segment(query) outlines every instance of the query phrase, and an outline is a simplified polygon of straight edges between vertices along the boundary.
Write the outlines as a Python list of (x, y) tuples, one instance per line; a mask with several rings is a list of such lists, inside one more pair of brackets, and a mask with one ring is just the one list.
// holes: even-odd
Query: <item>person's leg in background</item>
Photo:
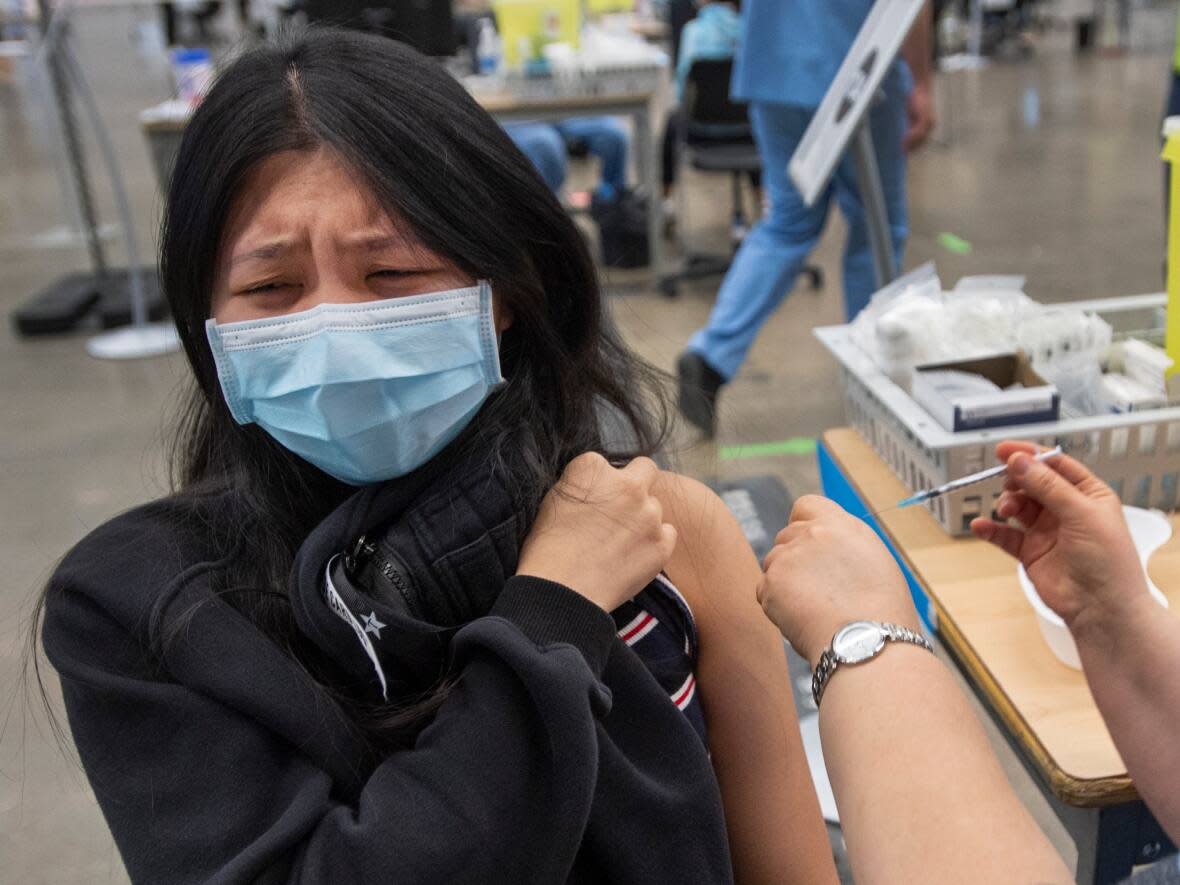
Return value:
[(537, 169), (548, 187), (556, 193), (565, 182), (567, 171), (567, 163), (565, 145), (561, 136), (553, 126), (541, 123), (508, 123), (503, 128), (521, 151)]
[(616, 119), (609, 117), (587, 117), (583, 118), (572, 118), (558, 122), (555, 127), (564, 138), (580, 140), (585, 143), (590, 153), (599, 158), (601, 163), (600, 182), (595, 192), (595, 197), (601, 200), (612, 200), (626, 191), (627, 169), (628, 135), (624, 126)]
[[(906, 189), (906, 157), (901, 145), (907, 124), (905, 95), (899, 92), (888, 95), (871, 110), (870, 125), (890, 229), (895, 265), (899, 273), (905, 244), (908, 237), (908, 211)], [(866, 217), (852, 156), (848, 153), (837, 168), (834, 178), (836, 200), (849, 226), (843, 260), (843, 284), (846, 318), (849, 322), (867, 305), (872, 295), (880, 287), (876, 275)]]
[(770, 197), (770, 210), (744, 239), (726, 275), (706, 327), (694, 333), (678, 363), (680, 408), (688, 420), (707, 434), (712, 434), (716, 395), (722, 385), (734, 377), (763, 324), (789, 292), (800, 269), (821, 234), (833, 190), (828, 187), (811, 208), (806, 206), (785, 169), (813, 113), (809, 109), (755, 102), (748, 108), (753, 130), (763, 162), (763, 181)]
[(749, 180), (753, 193), (755, 204), (754, 218), (758, 218), (762, 215), (764, 206), (763, 181), (762, 169), (749, 171)]
[(674, 108), (668, 113), (662, 138), (661, 155), (662, 211), (665, 232), (665, 236), (669, 235), (675, 224), (676, 211), (672, 197), (677, 178), (680, 159), (681, 130), (684, 118), (681, 108)]
[(751, 189), (751, 203), (747, 205), (743, 203), (742, 220), (740, 224), (735, 223), (731, 228), (731, 241), (736, 245), (740, 244), (748, 234), (750, 229), (765, 213), (764, 194), (762, 188), (762, 173), (760, 169), (748, 172), (748, 179)]
[(683, 112), (678, 108), (674, 108), (668, 114), (666, 119), (661, 148), (661, 178), (664, 198), (670, 197), (676, 181), (680, 151), (681, 129), (683, 125)]

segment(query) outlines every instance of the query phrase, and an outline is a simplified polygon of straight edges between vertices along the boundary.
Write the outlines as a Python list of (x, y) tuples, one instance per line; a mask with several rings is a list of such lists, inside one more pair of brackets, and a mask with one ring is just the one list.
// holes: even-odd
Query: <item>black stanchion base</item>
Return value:
[[(109, 329), (132, 324), (130, 273), (127, 268), (116, 268), (101, 276), (89, 273), (72, 274), (59, 279), (31, 297), (11, 313), (11, 317), (16, 333), (26, 337), (67, 333), (82, 327)], [(142, 273), (149, 319), (156, 322), (168, 316), (167, 306), (159, 290), (157, 273), (155, 267), (144, 267)]]
[(789, 522), (794, 499), (781, 481), (774, 475), (760, 475), (725, 480), (714, 478), (705, 481), (717, 493), (737, 520), (760, 561), (771, 551), (775, 535)]

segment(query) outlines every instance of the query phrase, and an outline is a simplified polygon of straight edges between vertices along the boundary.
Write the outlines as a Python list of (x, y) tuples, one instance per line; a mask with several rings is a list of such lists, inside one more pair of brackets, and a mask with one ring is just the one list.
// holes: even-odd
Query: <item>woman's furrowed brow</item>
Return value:
[(418, 249), (422, 247), (412, 239), (400, 233), (384, 232), (364, 232), (348, 236), (342, 239), (341, 246), (347, 250), (371, 253), (394, 249)]
[[(402, 234), (385, 232), (365, 232), (347, 235), (338, 239), (338, 247), (343, 251), (371, 254), (391, 250), (408, 250), (416, 253), (424, 248), (414, 240)], [(235, 255), (230, 260), (231, 267), (252, 261), (270, 260), (284, 257), (295, 251), (307, 248), (305, 244), (293, 240), (283, 239), (266, 243)]]
[(295, 245), (292, 241), (284, 240), (269, 243), (233, 256), (230, 261), (230, 267), (249, 261), (273, 259), (287, 254), (293, 250)]

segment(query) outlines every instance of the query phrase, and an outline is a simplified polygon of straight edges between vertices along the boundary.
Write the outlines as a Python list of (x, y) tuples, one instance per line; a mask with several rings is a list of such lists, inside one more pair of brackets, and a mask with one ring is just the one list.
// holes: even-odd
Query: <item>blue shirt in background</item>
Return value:
[(728, 3), (710, 3), (702, 8), (695, 18), (685, 24), (682, 34), (676, 72), (676, 100), (682, 100), (687, 76), (693, 62), (699, 60), (722, 60), (734, 57), (741, 32), (741, 19), (735, 8)]
[[(732, 89), (733, 98), (743, 101), (759, 101), (813, 108), (818, 107), (869, 12), (873, 0), (744, 0), (741, 14), (742, 28), (740, 49), (736, 56)], [(882, 85), (886, 91), (908, 93), (913, 83), (904, 62), (898, 60), (887, 74)]]

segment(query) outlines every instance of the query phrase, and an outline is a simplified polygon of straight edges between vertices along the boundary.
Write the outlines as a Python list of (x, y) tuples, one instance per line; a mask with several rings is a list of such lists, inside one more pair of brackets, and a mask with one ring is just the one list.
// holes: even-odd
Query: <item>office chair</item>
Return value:
[[(678, 165), (682, 168), (686, 163), (701, 172), (729, 174), (731, 179), (732, 218), (731, 231), (745, 231), (748, 227), (744, 208), (741, 178), (761, 170), (761, 159), (754, 141), (745, 105), (733, 102), (729, 96), (733, 59), (694, 61), (687, 75), (682, 105), (683, 120), (677, 137), (680, 141)], [(680, 270), (661, 278), (658, 283), (661, 292), (670, 297), (678, 296), (680, 281), (725, 275), (742, 238), (735, 236), (730, 255), (685, 252)], [(824, 284), (823, 271), (815, 265), (805, 265), (802, 271), (808, 277), (813, 290), (820, 290)], [(677, 174), (678, 187), (683, 187), (682, 176)]]

